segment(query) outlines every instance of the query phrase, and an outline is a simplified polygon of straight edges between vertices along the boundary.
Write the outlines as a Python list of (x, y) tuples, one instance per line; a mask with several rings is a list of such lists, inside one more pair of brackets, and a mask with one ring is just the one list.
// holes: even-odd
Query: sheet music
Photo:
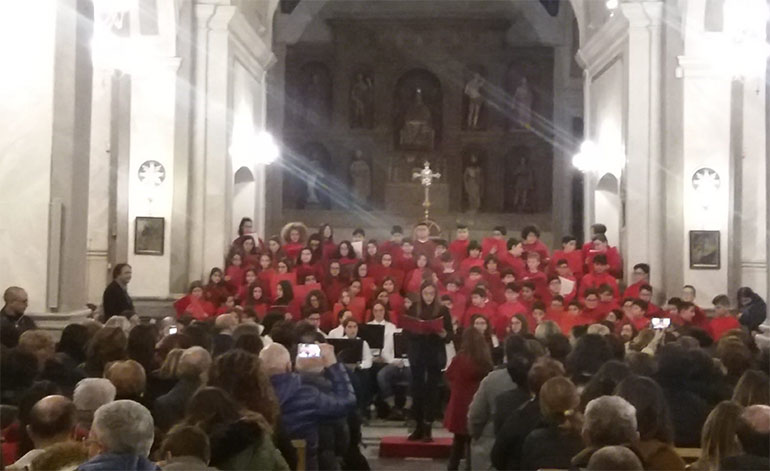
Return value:
[(351, 242), (351, 244), (358, 258), (363, 258), (363, 241), (353, 241), (355, 242)]
[(560, 295), (564, 296), (570, 294), (573, 290), (575, 286), (576, 282), (572, 280), (563, 277), (559, 277), (561, 284)]

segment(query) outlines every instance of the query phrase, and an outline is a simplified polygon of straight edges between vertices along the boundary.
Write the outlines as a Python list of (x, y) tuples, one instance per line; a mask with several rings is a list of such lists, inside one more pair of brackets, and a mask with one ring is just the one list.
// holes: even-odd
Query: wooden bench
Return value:
[(305, 440), (298, 439), (290, 441), (292, 445), (295, 449), (297, 454), (297, 471), (306, 471), (306, 454), (307, 452), (306, 447), (307, 445)]
[(701, 452), (701, 448), (675, 448), (676, 453), (682, 458), (684, 462), (688, 464), (692, 463), (696, 461), (700, 458)]

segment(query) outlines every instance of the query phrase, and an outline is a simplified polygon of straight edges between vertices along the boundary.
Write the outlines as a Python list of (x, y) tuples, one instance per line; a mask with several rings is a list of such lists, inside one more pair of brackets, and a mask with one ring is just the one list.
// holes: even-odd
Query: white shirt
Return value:
[(327, 338), (343, 338), (345, 337), (344, 332), (344, 328), (340, 325), (331, 330), (327, 336)]
[(322, 338), (327, 338), (327, 334), (326, 334), (319, 328), (317, 328), (317, 333), (321, 334), (324, 337)]
[(396, 326), (392, 324), (394, 328), (388, 334), (388, 328), (386, 325), (386, 333), (384, 341), (383, 348), (380, 355), (388, 364), (392, 364), (398, 362), (403, 362), (403, 366), (407, 367), (409, 366), (409, 362), (407, 358), (395, 358), (394, 345), (394, 334), (402, 332), (402, 329), (394, 327)]

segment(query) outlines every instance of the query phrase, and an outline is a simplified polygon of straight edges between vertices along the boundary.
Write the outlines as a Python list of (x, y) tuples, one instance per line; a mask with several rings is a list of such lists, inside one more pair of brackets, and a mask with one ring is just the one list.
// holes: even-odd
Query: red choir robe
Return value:
[(244, 307), (246, 309), (250, 309), (254, 310), (259, 320), (263, 320), (266, 314), (270, 304), (266, 302), (249, 304), (247, 301)]
[(309, 275), (313, 275), (318, 283), (323, 279), (324, 271), (320, 265), (316, 263), (312, 263), (310, 264), (299, 264), (295, 267), (296, 279), (299, 280), (304, 280), (305, 277)]
[(587, 316), (582, 313), (580, 315), (574, 316), (566, 312), (561, 318), (559, 325), (564, 335), (569, 336), (572, 328), (576, 326), (593, 324), (594, 320), (590, 317)]
[(492, 237), (485, 237), (482, 241), (482, 257), (486, 258), (486, 256), (493, 252), (493, 249), (496, 248), (494, 254), (498, 257), (503, 254), (507, 252), (506, 239), (499, 239)]
[(493, 327), (498, 338), (501, 339), (505, 338), (508, 328), (510, 324), (510, 320), (515, 314), (519, 313), (524, 314), (527, 321), (530, 326), (535, 322), (526, 306), (517, 301), (515, 302), (509, 302), (507, 301), (497, 306), (496, 317)]
[(545, 320), (550, 320), (560, 325), (564, 316), (568, 315), (564, 308), (560, 309), (554, 309), (549, 307), (546, 312)]
[(396, 261), (394, 258), (393, 266), (400, 270), (404, 273), (408, 273), (413, 269), (417, 268), (416, 263), (415, 255), (407, 256), (402, 253), (400, 257)]
[(504, 302), (504, 294), (505, 286), (501, 278), (499, 271), (490, 274), (487, 270), (481, 273), (483, 278), (487, 284), (492, 300), (497, 303)]
[(467, 249), (471, 239), (459, 240), (461, 239), (456, 239), (450, 243), (448, 249), (451, 254), (453, 258), (458, 264), (463, 260), (468, 257), (468, 253)]
[(271, 291), (273, 284), (273, 279), (276, 274), (275, 269), (269, 268), (270, 269), (263, 270), (257, 273), (258, 280), (263, 289), (263, 296), (269, 299), (272, 299)]
[(393, 279), (395, 284), (395, 290), (400, 291), (403, 285), (405, 276), (405, 272), (395, 267), (391, 266), (392, 267), (382, 267), (380, 274), (380, 278), (375, 280), (377, 285), (381, 286), (385, 278), (389, 277)]
[(333, 259), (335, 254), (337, 250), (337, 245), (331, 240), (327, 240), (322, 243), (322, 257), (324, 262), (328, 262), (329, 260)]
[(585, 318), (591, 320), (591, 323), (597, 323), (604, 320), (605, 315), (604, 317), (603, 312), (599, 306), (595, 307), (597, 308), (592, 308), (584, 307), (581, 315)]
[(361, 291), (360, 296), (367, 300), (370, 300), (376, 287), (376, 283), (374, 277), (369, 276), (359, 279), (361, 283)]
[(297, 242), (296, 243), (292, 242), (288, 242), (283, 245), (282, 249), (285, 253), (286, 257), (293, 261), (297, 259), (298, 255), (305, 246), (304, 244)]
[(394, 261), (401, 257), (402, 253), (401, 245), (396, 243), (392, 241), (387, 241), (382, 243), (379, 247), (379, 251), (380, 255), (386, 253), (391, 254)]
[(642, 280), (637, 282), (630, 285), (624, 290), (623, 295), (624, 298), (631, 298), (638, 299), (640, 290), (642, 285), (649, 284), (649, 280)]
[(243, 283), (245, 271), (241, 266), (229, 265), (225, 272), (225, 280), (235, 291), (232, 292), (237, 292), (237, 290)]
[(590, 273), (586, 275), (581, 279), (579, 291), (579, 298), (582, 302), (585, 297), (585, 291), (589, 289), (598, 289), (602, 284), (606, 284), (613, 288), (614, 296), (615, 300), (619, 299), (619, 293), (617, 281), (614, 276), (606, 272), (601, 274), (594, 273)]
[(505, 268), (509, 268), (512, 270), (517, 281), (520, 281), (523, 277), (526, 271), (526, 263), (519, 257), (514, 257), (510, 252), (506, 252), (498, 257), (498, 262), (500, 266), (500, 270)]
[(521, 243), (524, 250), (522, 257), (523, 260), (526, 260), (527, 253), (532, 252), (537, 252), (540, 256), (540, 265), (543, 270), (548, 266), (549, 260), (549, 249), (542, 241), (538, 240), (532, 244)]
[(414, 249), (412, 254), (415, 259), (420, 255), (425, 255), (430, 263), (434, 259), (435, 249), (435, 243), (429, 239), (425, 241), (420, 241), (416, 239), (413, 242)]
[(729, 316), (715, 317), (709, 320), (707, 324), (708, 328), (707, 330), (713, 339), (717, 341), (722, 337), (725, 332), (734, 329), (740, 329), (741, 325), (738, 319), (731, 315), (727, 315)]
[(252, 253), (250, 254), (245, 254), (242, 261), (242, 267), (244, 267), (244, 270), (248, 268), (258, 268), (259, 264), (260, 254), (256, 253)]
[(525, 272), (521, 281), (530, 281), (534, 283), (535, 287), (535, 293), (540, 299), (544, 299), (547, 295), (548, 291), (548, 283), (546, 274), (539, 270), (535, 272)]
[(493, 325), (497, 314), (497, 305), (493, 302), (489, 300), (481, 307), (476, 306), (471, 303), (465, 311), (461, 326), (468, 327), (470, 324), (471, 317), (476, 314), (481, 314), (488, 320), (489, 325)]
[(301, 305), (299, 300), (295, 298), (286, 305), (278, 305), (278, 304), (270, 306), (270, 310), (274, 310), (281, 311), (285, 313), (289, 313), (292, 321), (296, 322), (301, 320)]
[(342, 292), (348, 285), (338, 277), (335, 278), (329, 277), (324, 279), (323, 286), (323, 290), (327, 298), (327, 300), (331, 305), (337, 302)]
[(395, 292), (388, 295), (389, 301), (388, 303), (390, 308), (390, 321), (397, 326), (399, 325), (399, 321), (402, 316), (405, 315), (405, 306), (404, 299), (399, 293)]
[(569, 267), (575, 277), (579, 279), (583, 276), (584, 264), (583, 256), (581, 251), (577, 250), (567, 253), (562, 250), (555, 250), (551, 259), (550, 273), (556, 274), (556, 265), (559, 260), (564, 259), (566, 260)]
[(177, 313), (177, 318), (179, 318), (186, 314), (190, 315), (196, 320), (205, 320), (215, 316), (217, 308), (210, 302), (204, 299), (188, 294), (174, 303), (174, 307)]
[(601, 313), (600, 316), (600, 321), (605, 319), (610, 312), (615, 309), (620, 309), (619, 303), (615, 300), (608, 302), (603, 302), (600, 300), (597, 310)]
[(316, 290), (322, 290), (322, 286), (321, 283), (313, 283), (309, 284), (297, 285), (293, 287), (294, 293), (294, 298), (297, 299), (300, 305), (304, 305), (307, 297), (310, 292)]
[(460, 264), (460, 272), (463, 277), (467, 277), (469, 273), (471, 268), (475, 266), (482, 267), (483, 269), (484, 261), (482, 258), (472, 258), (468, 257), (463, 260)]
[(606, 251), (602, 252), (594, 250), (590, 250), (587, 257), (585, 259), (585, 263), (588, 273), (593, 273), (593, 258), (600, 253), (605, 253), (609, 267), (609, 273), (619, 278), (622, 278), (622, 261), (619, 253), (616, 247), (608, 247)]
[(229, 284), (223, 281), (218, 284), (210, 283), (203, 287), (205, 299), (212, 303), (217, 308), (225, 302), (226, 302), (228, 296), (235, 295), (237, 291), (234, 292)]
[(337, 319), (340, 311), (347, 309), (351, 311), (354, 317), (359, 324), (364, 323), (364, 317), (366, 309), (366, 303), (365, 299), (359, 296), (351, 297), (350, 305), (345, 306), (340, 302), (335, 303), (333, 309), (333, 318)]
[(443, 269), (436, 272), (440, 283), (445, 286), (451, 278), (456, 280), (461, 278), (461, 274), (457, 270), (453, 269), (450, 271), (444, 271)]
[(637, 332), (645, 328), (649, 327), (651, 322), (649, 318), (643, 317), (633, 318), (629, 316), (626, 316), (623, 321), (626, 321), (623, 323), (631, 323)]
[(649, 318), (658, 317), (667, 317), (666, 315), (660, 307), (650, 302), (649, 304), (648, 302), (648, 308), (645, 317)]
[(271, 279), (270, 291), (272, 295), (273, 300), (277, 299), (277, 286), (280, 281), (287, 281), (291, 284), (293, 289), (296, 285), (296, 273), (292, 272), (288, 272), (290, 273), (280, 274), (276, 273)]

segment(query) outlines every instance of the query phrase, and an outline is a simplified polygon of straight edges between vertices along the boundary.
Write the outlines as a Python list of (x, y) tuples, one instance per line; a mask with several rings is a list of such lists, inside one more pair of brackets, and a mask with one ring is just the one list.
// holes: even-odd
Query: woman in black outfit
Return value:
[(127, 284), (131, 281), (132, 275), (132, 271), (131, 266), (125, 263), (118, 263), (113, 270), (113, 280), (106, 288), (103, 294), (103, 300), (104, 320), (105, 322), (110, 318), (117, 315), (121, 315), (126, 311), (134, 311), (133, 302), (127, 291)]
[(438, 390), (441, 379), (442, 371), (446, 363), (446, 355), (445, 344), (452, 340), (452, 323), (449, 310), (437, 300), (437, 288), (431, 283), (426, 281), (420, 287), (420, 301), (411, 306), (408, 311), (409, 316), (422, 320), (443, 319), (443, 330), (438, 333), (422, 334), (407, 331), (408, 358), (410, 364), (412, 381), (413, 413), (416, 423), (416, 429), (409, 435), (408, 440), (428, 442), (432, 441), (432, 425), (436, 412), (436, 408), (439, 402)]

